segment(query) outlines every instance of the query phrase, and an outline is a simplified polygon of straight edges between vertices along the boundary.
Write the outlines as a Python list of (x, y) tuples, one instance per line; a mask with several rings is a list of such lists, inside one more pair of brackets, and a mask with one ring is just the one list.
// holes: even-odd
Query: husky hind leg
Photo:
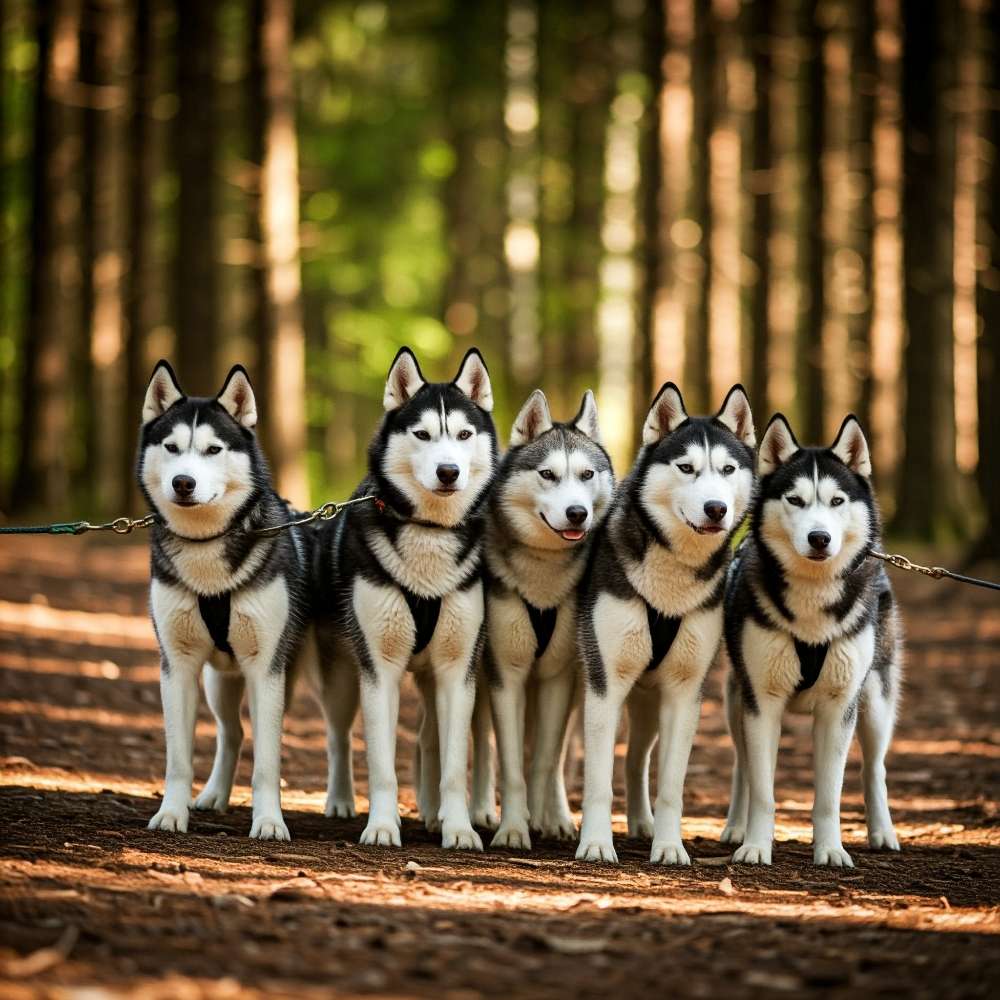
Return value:
[(415, 756), (415, 779), (414, 783), (419, 813), (428, 831), (435, 833), (440, 831), (440, 747), (434, 676), (428, 671), (414, 676), (421, 696), (421, 706)]
[(627, 701), (629, 725), (626, 759), (626, 798), (629, 837), (651, 839), (654, 831), (654, 819), (649, 796), (649, 769), (652, 747), (656, 739), (659, 700), (657, 692), (633, 689)]
[(734, 759), (729, 808), (724, 829), (720, 837), (720, 843), (738, 845), (743, 842), (746, 832), (749, 803), (749, 786), (745, 759), (746, 753), (742, 723), (744, 708), (737, 679), (730, 673), (726, 683), (725, 696), (725, 706), (729, 730), (734, 746)]
[(496, 811), (496, 791), (491, 740), (492, 731), (489, 698), (485, 683), (482, 679), (477, 685), (473, 719), (472, 809), (473, 825), (493, 829), (498, 827)]
[(577, 833), (566, 795), (563, 777), (564, 749), (567, 725), (572, 706), (576, 678), (572, 669), (566, 669), (552, 676), (537, 678), (537, 710), (529, 788), (529, 809), (532, 825), (544, 835), (562, 839), (573, 839)]
[(887, 692), (883, 688), (881, 679), (873, 670), (866, 681), (859, 707), (858, 732), (863, 754), (863, 779), (866, 819), (869, 846), (873, 849), (900, 851), (900, 846), (889, 811), (886, 777), (885, 758), (891, 741), (895, 720), (897, 691), (894, 683)]
[[(344, 659), (326, 665), (320, 679), (320, 701), (327, 728), (328, 781), (324, 813), (327, 817), (349, 818), (357, 816), (353, 778), (352, 728), (359, 701), (359, 682), (354, 665)], [(312, 655), (305, 651), (304, 656)]]
[(210, 776), (203, 790), (194, 801), (193, 807), (198, 810), (213, 810), (224, 812), (228, 807), (243, 739), (243, 732), (240, 711), (245, 685), (243, 675), (236, 673), (223, 673), (208, 665), (204, 673), (204, 686), (207, 700), (217, 725), (215, 756)]

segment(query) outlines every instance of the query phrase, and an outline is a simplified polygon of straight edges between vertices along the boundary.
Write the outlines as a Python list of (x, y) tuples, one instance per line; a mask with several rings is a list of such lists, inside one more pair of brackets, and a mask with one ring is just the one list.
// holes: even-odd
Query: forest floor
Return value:
[[(811, 750), (804, 719), (788, 723), (779, 760), (776, 864), (766, 869), (731, 866), (719, 841), (728, 792), (730, 755), (719, 694), (723, 665), (712, 669), (687, 784), (684, 832), (694, 865), (684, 869), (651, 867), (646, 844), (625, 840), (620, 797), (615, 817), (621, 866), (576, 863), (569, 845), (540, 842), (530, 854), (491, 850), (479, 855), (442, 852), (416, 820), (410, 781), (416, 711), (412, 688), (406, 687), (400, 743), (404, 846), (401, 850), (358, 847), (364, 820), (330, 821), (322, 816), (325, 763), (322, 721), (306, 695), (299, 695), (286, 725), (284, 806), (292, 843), (249, 841), (249, 751), (244, 751), (232, 810), (226, 815), (193, 814), (187, 836), (146, 831), (162, 790), (163, 742), (155, 642), (146, 614), (146, 550), (136, 543), (57, 539), (3, 541), (0, 551), (0, 998), (125, 996), (178, 1000), (201, 997), (398, 995), (456, 1000), (478, 996), (755, 995), (818, 993), (825, 995), (996, 996), (1000, 982), (1000, 828), (997, 799), (1000, 732), (1000, 602), (989, 592), (895, 575), (908, 629), (908, 678), (904, 706), (889, 764), (891, 804), (904, 851), (890, 856), (866, 849), (857, 751), (851, 754), (844, 797), (845, 842), (857, 865), (852, 871), (814, 868), (810, 851)], [(196, 773), (203, 782), (211, 760), (212, 726), (204, 709), (197, 731)], [(354, 737), (360, 809), (366, 808), (363, 742)], [(570, 795), (579, 809), (579, 770)]]

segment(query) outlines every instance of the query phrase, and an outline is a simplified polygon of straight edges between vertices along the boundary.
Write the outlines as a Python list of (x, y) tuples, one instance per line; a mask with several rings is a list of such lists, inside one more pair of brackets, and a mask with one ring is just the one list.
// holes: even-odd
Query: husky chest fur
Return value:
[(817, 864), (852, 865), (840, 835), (840, 797), (848, 746), (857, 723), (864, 753), (866, 812), (871, 846), (899, 849), (887, 804), (884, 759), (891, 737), (898, 696), (900, 652), (899, 627), (891, 587), (882, 566), (866, 557), (879, 540), (879, 517), (870, 484), (871, 467), (867, 443), (855, 418), (848, 417), (831, 448), (800, 448), (780, 413), (770, 423), (760, 447), (761, 486), (750, 533), (739, 554), (725, 593), (725, 632), (732, 668), (726, 691), (728, 719), (736, 750), (732, 798), (723, 841), (739, 844), (733, 860), (770, 864), (774, 813), (774, 762), (784, 709), (808, 712), (814, 716), (815, 763), (814, 858)]
[(161, 688), (167, 739), (167, 774), (163, 803), (149, 828), (186, 831), (192, 781), (192, 752), (199, 677), (206, 663), (205, 690), (217, 724), (217, 750), (211, 775), (194, 808), (225, 810), (229, 802), (242, 736), (240, 704), (245, 686), (249, 688), (254, 740), (252, 837), (287, 839), (289, 835), (280, 811), (280, 736), (289, 673), (302, 644), (310, 613), (307, 581), (310, 538), (296, 529), (267, 538), (253, 534), (259, 528), (290, 519), (289, 507), (275, 493), (253, 431), (257, 417), (253, 392), (244, 369), (236, 366), (215, 398), (186, 398), (168, 365), (163, 361), (155, 369), (145, 398), (137, 474), (142, 493), (159, 520), (151, 532), (151, 612), (162, 655)]
[[(742, 518), (752, 496), (754, 430), (749, 403), (741, 386), (733, 386), (719, 412), (711, 418), (689, 418), (677, 387), (668, 382), (653, 401), (643, 429), (643, 447), (599, 536), (583, 587), (577, 625), (585, 679), (585, 783), (583, 820), (578, 859), (617, 861), (611, 834), (612, 776), (615, 731), (622, 705), (628, 698), (630, 726), (627, 772), (629, 829), (632, 836), (653, 836), (652, 862), (689, 864), (680, 829), (683, 782), (700, 708), (701, 686), (721, 642), (723, 589), (731, 534)], [(654, 816), (648, 794), (648, 767), (652, 743), (659, 737), (658, 794)]]
[[(485, 662), (500, 757), (502, 817), (493, 845), (530, 849), (529, 825), (549, 836), (571, 837), (576, 833), (563, 781), (563, 749), (578, 667), (575, 643), (575, 590), (585, 568), (593, 535), (608, 511), (615, 486), (610, 460), (601, 445), (594, 396), (588, 391), (575, 418), (567, 423), (553, 423), (545, 396), (537, 389), (523, 406), (513, 425), (510, 448), (502, 463), (490, 495), (486, 540), (488, 629)], [(526, 697), (534, 696), (534, 727), (529, 789), (524, 779)]]
[(357, 670), (366, 732), (371, 809), (362, 844), (400, 845), (395, 748), (401, 674), (412, 668), (423, 696), (425, 752), (421, 756), (421, 807), (429, 827), (442, 830), (443, 846), (482, 849), (479, 837), (472, 829), (466, 796), (466, 758), (484, 613), (481, 571), (482, 520), (486, 491), (495, 470), (498, 447), (490, 413), (493, 402), (488, 371), (478, 351), (469, 351), (452, 383), (427, 383), (411, 351), (401, 350), (389, 371), (384, 394), (385, 415), (369, 449), (369, 474), (355, 495), (376, 495), (380, 504), (352, 508), (322, 530), (316, 567), (319, 619), (321, 697), (330, 730), (329, 814), (353, 813), (348, 734), (357, 703)]

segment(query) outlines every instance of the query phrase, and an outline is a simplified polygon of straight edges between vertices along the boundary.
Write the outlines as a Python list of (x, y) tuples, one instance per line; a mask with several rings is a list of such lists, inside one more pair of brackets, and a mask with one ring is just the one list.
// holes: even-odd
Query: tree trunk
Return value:
[(217, 83), (215, 74), (218, 57), (217, 5), (199, 0), (177, 0), (176, 52), (178, 105), (174, 133), (174, 153), (178, 181), (174, 311), (176, 371), (185, 390), (193, 394), (214, 391), (220, 378), (218, 353), (217, 192)]
[(301, 305), (301, 281), (298, 226), (299, 214), (298, 157), (291, 55), (294, 15), (292, 0), (266, 0), (261, 24), (266, 118), (261, 196), (261, 225), (267, 282), (270, 334), (269, 382), (265, 389), (264, 417), (269, 421), (272, 445), (269, 457), (279, 492), (301, 505), (309, 502), (305, 465), (305, 347)]
[[(124, 357), (124, 414), (121, 426), (131, 429), (138, 426), (147, 378), (143, 346), (150, 329), (148, 298), (152, 243), (150, 230), (154, 214), (151, 196), (156, 173), (153, 153), (151, 109), (154, 96), (153, 60), (154, 50), (154, 0), (136, 0), (132, 32), (133, 59), (131, 69), (132, 87), (128, 146), (128, 262), (124, 291), (125, 321)], [(135, 490), (133, 479), (134, 452), (127, 438), (120, 459), (119, 507), (123, 510), (130, 509)]]
[(797, 384), (801, 402), (802, 440), (812, 445), (825, 443), (824, 413), (825, 403), (823, 334), (826, 302), (823, 225), (824, 203), (824, 183), (822, 160), (825, 143), (826, 100), (823, 45), (824, 31), (818, 19), (820, 0), (810, 0), (803, 5), (802, 33), (807, 47), (804, 74), (805, 89), (804, 116), (805, 133), (803, 138), (805, 165), (802, 187), (801, 243), (802, 279), (805, 294), (802, 313), (799, 318)]
[(956, 479), (953, 365), (953, 284), (954, 116), (942, 99), (953, 84), (953, 5), (947, 0), (937, 0), (930, 5), (912, 0), (903, 0), (904, 47), (902, 73), (903, 111), (903, 197), (902, 201), (904, 312), (907, 335), (904, 359), (906, 385), (905, 436), (894, 530), (899, 534), (935, 542), (951, 534)]
[(38, 68), (32, 160), (33, 184), (30, 235), (32, 262), (22, 370), (20, 447), (12, 507), (23, 510), (43, 505), (51, 511), (65, 509), (68, 498), (68, 457), (71, 450), (68, 389), (69, 381), (69, 352), (79, 311), (80, 263), (77, 248), (79, 217), (78, 181), (80, 152), (79, 113), (67, 102), (78, 73), (80, 9), (79, 0), (48, 0), (37, 5)]

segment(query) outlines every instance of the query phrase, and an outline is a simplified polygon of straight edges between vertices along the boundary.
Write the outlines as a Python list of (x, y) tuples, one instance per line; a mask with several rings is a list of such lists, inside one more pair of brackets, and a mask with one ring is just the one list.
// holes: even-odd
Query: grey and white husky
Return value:
[(901, 632), (887, 573), (867, 555), (879, 543), (879, 515), (870, 482), (871, 466), (868, 445), (857, 419), (848, 415), (830, 448), (800, 447), (783, 415), (777, 414), (768, 425), (759, 450), (760, 493), (753, 510), (751, 534), (739, 551), (725, 597), (726, 638), (732, 666), (726, 689), (728, 719), (736, 750), (731, 803), (722, 842), (741, 844), (732, 856), (735, 862), (771, 864), (774, 823), (774, 777), (782, 717), (787, 708), (813, 715), (815, 790), (813, 813), (814, 862), (822, 865), (853, 866), (841, 840), (840, 801), (848, 748), (857, 725), (864, 757), (864, 794), (870, 847), (899, 850), (888, 806), (884, 760), (893, 731), (901, 678)]
[[(730, 558), (730, 536), (743, 517), (752, 496), (755, 434), (749, 402), (741, 386), (733, 386), (718, 413), (711, 417), (688, 417), (678, 387), (668, 382), (654, 399), (643, 427), (643, 445), (600, 534), (580, 593), (578, 634), (585, 676), (584, 724), (585, 784), (578, 860), (617, 862), (611, 834), (612, 780), (616, 728), (623, 703), (628, 699), (630, 730), (627, 763), (629, 835), (653, 838), (650, 858), (653, 863), (691, 863), (681, 839), (682, 788), (700, 711), (702, 683), (722, 641), (722, 591)], [(648, 769), (651, 746), (659, 736), (657, 800), (654, 815), (649, 802)]]
[[(545, 835), (571, 839), (576, 832), (566, 795), (562, 766), (566, 727), (574, 696), (578, 666), (575, 636), (575, 591), (589, 556), (592, 537), (607, 513), (615, 487), (610, 458), (601, 445), (595, 399), (588, 389), (576, 416), (567, 423), (553, 423), (544, 393), (534, 390), (515, 419), (509, 445), (491, 491), (486, 533), (487, 595), (487, 641), (485, 661), (501, 768), (501, 823), (491, 845), (531, 849), (529, 825)], [(530, 682), (535, 703), (530, 792), (524, 778), (526, 702)]]
[(272, 488), (268, 469), (253, 432), (258, 412), (249, 378), (242, 366), (233, 367), (216, 398), (187, 398), (168, 363), (160, 361), (153, 372), (144, 401), (137, 473), (142, 492), (158, 520), (151, 530), (151, 615), (161, 649), (161, 692), (166, 732), (167, 765), (164, 798), (148, 828), (182, 832), (187, 830), (193, 778), (192, 758), (200, 676), (205, 666), (205, 693), (217, 723), (217, 749), (210, 778), (194, 804), (195, 809), (227, 809), (242, 739), (240, 708), (244, 688), (248, 689), (254, 745), (252, 838), (290, 840), (280, 806), (280, 740), (290, 676), (299, 651), (308, 643), (308, 536), (296, 529), (264, 537), (254, 531), (289, 519), (290, 511)]
[(430, 829), (441, 828), (443, 847), (482, 850), (482, 842), (471, 824), (467, 796), (467, 756), (483, 633), (484, 603), (481, 562), (485, 497), (497, 464), (497, 443), (492, 417), (493, 398), (488, 370), (478, 351), (470, 349), (451, 383), (427, 383), (411, 350), (402, 348), (389, 369), (383, 400), (385, 414), (369, 448), (369, 473), (354, 495), (376, 495), (379, 504), (354, 506), (322, 528), (318, 542), (316, 581), (321, 698), (329, 729), (330, 771), (327, 814), (352, 815), (354, 808), (350, 760), (350, 729), (360, 692), (368, 760), (370, 811), (361, 844), (401, 845), (395, 756), (400, 687), (405, 672), (412, 669), (423, 700), (419, 788), (420, 809)]

